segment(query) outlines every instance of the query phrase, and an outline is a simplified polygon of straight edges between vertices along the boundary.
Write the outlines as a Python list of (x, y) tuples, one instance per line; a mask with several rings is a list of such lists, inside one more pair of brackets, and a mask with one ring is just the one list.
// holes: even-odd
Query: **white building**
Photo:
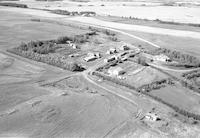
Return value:
[(167, 56), (163, 54), (161, 54), (159, 55), (153, 56), (153, 60), (156, 61), (169, 62), (172, 60)]
[(149, 121), (158, 121), (156, 120), (160, 119), (157, 114), (153, 113), (148, 113), (145, 115), (145, 119), (147, 119)]
[(73, 49), (77, 49), (77, 47), (74, 43), (72, 47)]
[(90, 56), (88, 56), (83, 59), (87, 62), (92, 61), (96, 59), (96, 56), (92, 55)]
[(118, 56), (114, 55), (112, 56), (111, 56), (105, 59), (104, 60), (105, 63), (110, 62), (116, 60), (120, 59), (119, 58)]
[(87, 62), (92, 61), (96, 59), (101, 58), (101, 56), (99, 52), (94, 53), (90, 52), (86, 55), (88, 56), (83, 59)]
[(108, 54), (112, 54), (117, 53), (117, 52), (116, 48), (111, 48), (105, 53)]
[(112, 76), (118, 76), (123, 74), (126, 72), (120, 67), (110, 67), (108, 71), (109, 75)]

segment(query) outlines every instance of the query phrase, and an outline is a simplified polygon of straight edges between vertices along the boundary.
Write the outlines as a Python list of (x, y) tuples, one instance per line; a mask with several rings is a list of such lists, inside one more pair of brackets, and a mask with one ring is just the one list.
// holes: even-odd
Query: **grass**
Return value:
[(41, 96), (48, 93), (47, 91), (39, 89), (40, 88), (35, 88), (35, 87), (22, 84), (13, 84), (9, 85), (2, 85), (0, 88), (1, 93), (0, 94), (1, 99), (0, 106), (0, 111), (2, 111), (21, 103), (22, 103), (35, 97)]

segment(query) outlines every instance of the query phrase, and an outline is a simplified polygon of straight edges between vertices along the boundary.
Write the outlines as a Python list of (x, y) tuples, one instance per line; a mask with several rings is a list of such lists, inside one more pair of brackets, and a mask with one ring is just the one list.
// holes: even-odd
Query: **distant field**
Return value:
[[(127, 32), (135, 35), (150, 41), (162, 47), (167, 48), (168, 48), (180, 51), (185, 52), (194, 56), (200, 57), (200, 39), (195, 39), (184, 37), (186, 38), (172, 36), (166, 35), (160, 35), (147, 33), (132, 31), (125, 31)], [(145, 45), (144, 46), (145, 48)]]
[(33, 18), (27, 15), (17, 14), (12, 12), (8, 12), (0, 11), (0, 18), (1, 16), (0, 25), (1, 34), (0, 37), (0, 49), (5, 50), (14, 47), (19, 46), (19, 45), (22, 41), (27, 42), (31, 40), (47, 40), (59, 37), (60, 36), (72, 35), (75, 34), (87, 32), (84, 30), (80, 30), (80, 29), (67, 26), (65, 26), (43, 22), (34, 22), (30, 20)]
[(128, 18), (123, 18), (115, 16), (96, 16), (95, 18), (107, 21), (115, 22), (119, 23), (132, 24), (137, 25), (141, 25), (153, 27), (157, 27), (169, 29), (184, 30), (191, 31), (195, 31), (200, 32), (200, 27), (196, 27), (182, 24), (184, 25), (180, 25), (164, 23), (160, 23), (159, 21), (153, 21), (147, 20), (137, 19), (131, 18), (131, 19), (127, 17)]
[[(49, 4), (45, 1), (30, 1), (26, 0), (24, 1), (20, 1), (19, 3), (29, 5), (27, 6), (32, 8), (49, 9), (60, 9), (72, 11), (93, 11), (101, 15), (107, 15), (123, 17), (133, 17), (143, 19), (147, 19), (154, 20), (159, 19), (165, 21), (170, 21), (186, 23), (194, 23), (199, 24), (200, 22), (199, 16), (200, 16), (199, 10), (198, 6), (174, 6), (161, 6), (164, 5), (168, 5), (168, 0), (166, 3), (162, 1), (133, 1), (135, 2), (127, 1), (95, 1), (91, 0), (89, 3), (87, 0), (75, 0), (51, 1)], [(198, 5), (199, 1), (195, 3)]]

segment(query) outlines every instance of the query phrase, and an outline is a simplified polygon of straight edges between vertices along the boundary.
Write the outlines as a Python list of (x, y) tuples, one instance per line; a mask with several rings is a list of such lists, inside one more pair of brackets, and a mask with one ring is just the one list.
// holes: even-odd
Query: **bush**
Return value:
[(200, 70), (196, 70), (188, 72), (182, 74), (182, 77), (186, 77), (185, 78), (190, 80), (196, 78), (200, 77)]
[(63, 37), (58, 37), (55, 42), (59, 44), (62, 44), (67, 43), (65, 42), (70, 40), (71, 42), (72, 40), (73, 39), (67, 36), (61, 36)]
[(139, 92), (149, 92), (153, 90), (159, 89), (165, 87), (167, 86), (165, 85), (174, 85), (174, 83), (169, 77), (168, 79), (164, 79), (150, 83), (151, 84), (146, 84), (141, 86), (136, 90)]
[(135, 62), (144, 66), (148, 66), (148, 64), (146, 62), (146, 58), (141, 56), (137, 57), (139, 58), (135, 58)]

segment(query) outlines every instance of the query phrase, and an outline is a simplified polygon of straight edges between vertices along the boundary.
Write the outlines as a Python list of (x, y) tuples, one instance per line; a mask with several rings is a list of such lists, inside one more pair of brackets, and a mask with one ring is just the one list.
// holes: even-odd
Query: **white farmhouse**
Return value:
[(156, 61), (169, 62), (172, 60), (167, 56), (163, 54), (161, 54), (159, 55), (153, 56), (153, 60)]
[(110, 67), (108, 71), (109, 75), (112, 76), (118, 76), (123, 74), (126, 72), (120, 67)]

